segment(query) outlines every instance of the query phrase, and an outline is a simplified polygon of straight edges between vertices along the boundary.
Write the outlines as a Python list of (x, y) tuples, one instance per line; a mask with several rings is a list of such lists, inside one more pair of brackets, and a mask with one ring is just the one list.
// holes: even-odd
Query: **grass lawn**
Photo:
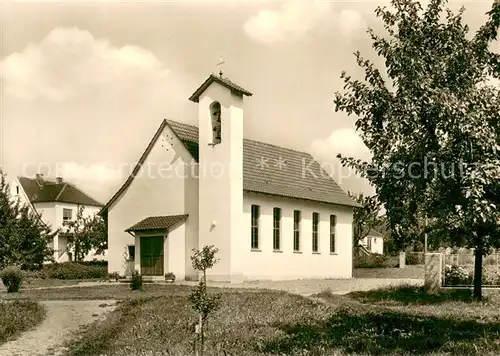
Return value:
[[(446, 292), (436, 296), (429, 296), (420, 287), (382, 288), (376, 291), (352, 293), (346, 296), (340, 296), (325, 292), (317, 295), (310, 299), (282, 292), (261, 290), (223, 290), (223, 307), (210, 320), (205, 356), (226, 355), (399, 355), (500, 355), (500, 297), (491, 294), (484, 303), (472, 302), (468, 291)], [(83, 337), (70, 343), (68, 355), (104, 355), (108, 356), (129, 355), (193, 355), (193, 324), (197, 319), (188, 302), (187, 291), (177, 286), (153, 286), (165, 288), (142, 292), (148, 298), (132, 298), (125, 301), (103, 322), (96, 323), (78, 333)]]
[[(365, 292), (354, 292), (347, 295), (349, 303), (340, 306), (321, 330), (316, 333), (316, 338), (332, 341), (346, 352), (365, 352), (371, 355), (390, 355), (413, 354), (448, 355), (500, 355), (500, 300), (498, 292), (492, 293), (482, 302), (474, 302), (471, 297), (471, 292), (467, 290), (448, 290), (436, 295), (429, 295), (420, 287), (409, 287), (391, 287)], [(339, 303), (339, 297), (328, 293), (324, 293), (316, 296), (328, 302)]]
[[(121, 304), (106, 321), (92, 326), (83, 332), (83, 339), (72, 344), (68, 355), (168, 355), (193, 355), (193, 338), (194, 324), (198, 320), (189, 304), (186, 296), (170, 296), (127, 301)], [(320, 302), (312, 301), (302, 297), (283, 292), (265, 291), (243, 291), (227, 290), (223, 295), (223, 305), (210, 322), (207, 341), (207, 351), (204, 355), (222, 355), (224, 350), (230, 355), (261, 355), (277, 341), (286, 336), (285, 325), (301, 323), (306, 320), (317, 321), (332, 312), (333, 308)]]
[(45, 318), (45, 309), (38, 303), (30, 301), (0, 301), (0, 344), (1, 344), (15, 337), (20, 333), (29, 329), (39, 324)]

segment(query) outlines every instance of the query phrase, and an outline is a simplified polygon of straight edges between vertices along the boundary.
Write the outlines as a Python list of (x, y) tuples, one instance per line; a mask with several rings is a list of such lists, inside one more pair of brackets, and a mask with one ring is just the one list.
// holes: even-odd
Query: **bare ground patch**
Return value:
[(38, 356), (59, 355), (64, 351), (61, 347), (67, 339), (74, 337), (74, 333), (82, 326), (104, 318), (107, 312), (115, 308), (114, 301), (44, 301), (39, 303), (46, 309), (46, 317), (41, 324), (37, 327), (20, 335), (16, 340), (10, 341), (0, 346), (0, 356)]

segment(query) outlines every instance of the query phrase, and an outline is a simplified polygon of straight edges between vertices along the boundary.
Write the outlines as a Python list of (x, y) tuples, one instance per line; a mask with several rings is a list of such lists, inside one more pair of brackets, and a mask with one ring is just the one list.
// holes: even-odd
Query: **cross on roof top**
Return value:
[[(222, 56), (219, 61), (216, 65), (216, 66), (220, 66), (225, 63), (225, 60), (223, 60)], [(222, 79), (223, 75), (222, 66), (219, 72), (219, 75)]]

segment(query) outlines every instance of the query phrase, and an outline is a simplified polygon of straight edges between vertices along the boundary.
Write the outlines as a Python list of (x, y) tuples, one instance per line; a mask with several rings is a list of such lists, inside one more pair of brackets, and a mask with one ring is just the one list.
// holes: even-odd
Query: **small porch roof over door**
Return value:
[(167, 231), (172, 228), (183, 222), (188, 218), (188, 214), (183, 214), (181, 215), (152, 216), (146, 218), (142, 220), (125, 230), (125, 232), (144, 233), (154, 231)]

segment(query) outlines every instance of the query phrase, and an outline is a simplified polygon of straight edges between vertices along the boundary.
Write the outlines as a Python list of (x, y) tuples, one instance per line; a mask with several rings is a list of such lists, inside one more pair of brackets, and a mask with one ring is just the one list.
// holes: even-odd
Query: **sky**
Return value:
[[(342, 167), (336, 158), (337, 153), (369, 160), (370, 155), (354, 129), (355, 118), (334, 111), (333, 100), (336, 91), (342, 91), (341, 70), (359, 76), (353, 53), (357, 49), (368, 59), (377, 60), (366, 32), (367, 28), (382, 29), (374, 13), (376, 6), (387, 4), (379, 1), (240, 1), (70, 2), (31, 2), (0, 0), (1, 31), (0, 36), (0, 165), (10, 177), (16, 175), (32, 176), (39, 171), (48, 177), (63, 176), (104, 204), (126, 180), (128, 169), (135, 164), (164, 118), (197, 125), (197, 105), (187, 99), (210, 74), (220, 71), (216, 64), (224, 58), (223, 74), (255, 95), (246, 99), (244, 137), (312, 153), (346, 191), (372, 193), (368, 183)], [(451, 9), (466, 6), (465, 19), (473, 31), (484, 21), (492, 1), (475, 0), (466, 2), (450, 1)]]

